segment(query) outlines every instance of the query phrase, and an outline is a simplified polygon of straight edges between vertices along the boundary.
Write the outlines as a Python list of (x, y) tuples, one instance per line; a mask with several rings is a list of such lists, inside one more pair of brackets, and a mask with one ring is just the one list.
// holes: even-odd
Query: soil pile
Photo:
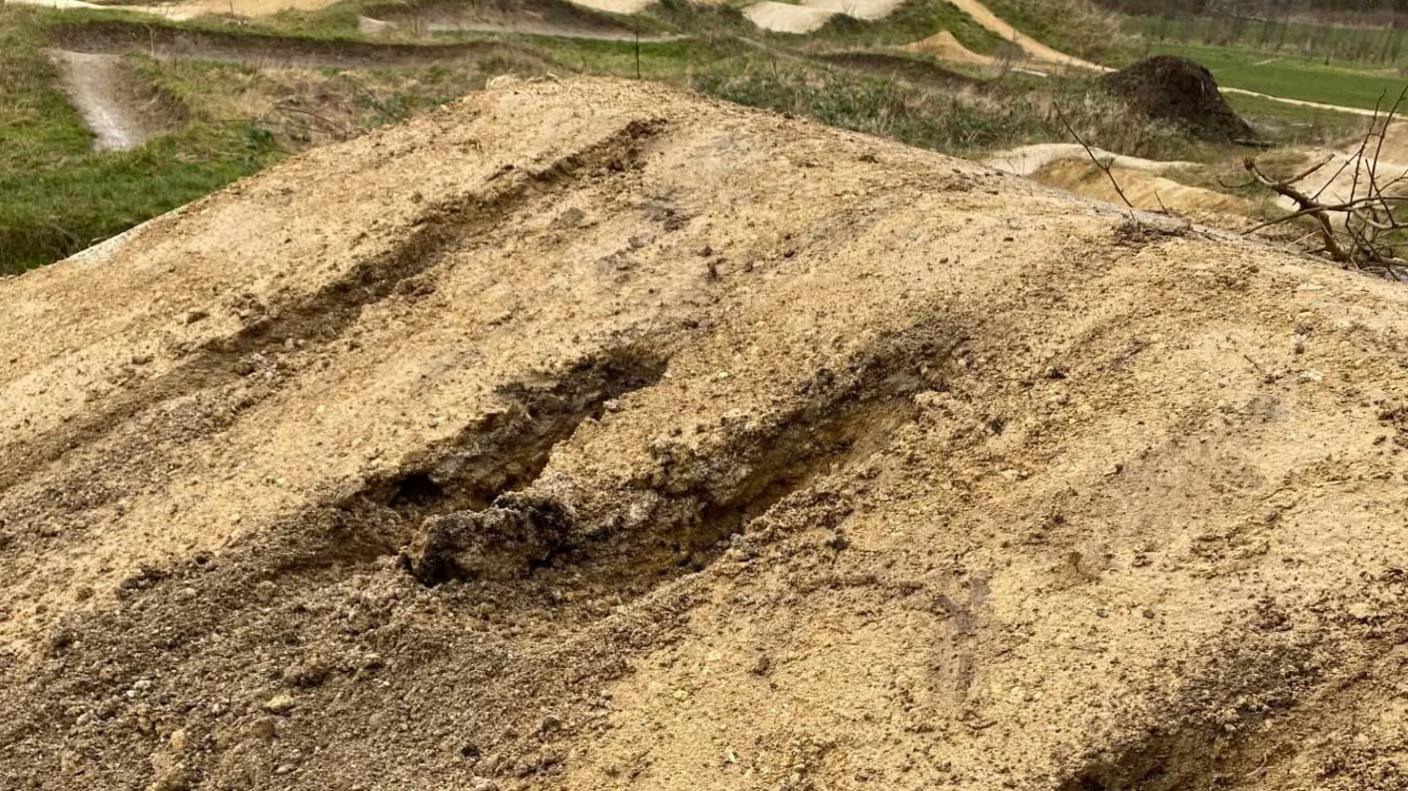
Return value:
[(1408, 773), (1402, 679), (1408, 657), (1408, 550), (1403, 493), (1408, 425), (1408, 291), (1213, 232), (1131, 225), (1121, 212), (944, 156), (630, 82), (574, 81), (501, 86), (411, 123), (298, 157), (71, 260), (0, 283), (0, 708), (0, 786), (9, 789), (1106, 788), (1348, 789), (1401, 786)]
[(1128, 101), (1132, 109), (1150, 117), (1175, 123), (1204, 138), (1222, 140), (1240, 140), (1253, 138), (1255, 132), (1238, 116), (1223, 99), (1211, 72), (1191, 60), (1175, 56), (1156, 56), (1137, 63), (1123, 70), (1108, 74), (1103, 78), (1108, 90)]

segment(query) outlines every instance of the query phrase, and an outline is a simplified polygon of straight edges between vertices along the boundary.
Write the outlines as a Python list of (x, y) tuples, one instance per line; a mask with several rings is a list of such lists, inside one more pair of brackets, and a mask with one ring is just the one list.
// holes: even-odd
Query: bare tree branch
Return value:
[(1112, 159), (1110, 163), (1102, 162), (1087, 143), (1075, 130), (1069, 122), (1059, 104), (1053, 104), (1054, 108), (1058, 118), (1068, 133), (1080, 144), (1094, 164), (1106, 175), (1116, 192), (1127, 207), (1133, 210), (1135, 206), (1126, 195), (1121, 186), (1111, 172)]

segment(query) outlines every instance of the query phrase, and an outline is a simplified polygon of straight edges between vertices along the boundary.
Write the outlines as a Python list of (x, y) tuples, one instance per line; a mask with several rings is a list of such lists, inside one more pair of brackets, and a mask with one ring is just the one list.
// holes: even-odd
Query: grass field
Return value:
[(1391, 103), (1408, 81), (1367, 71), (1354, 70), (1286, 57), (1277, 57), (1231, 47), (1149, 42), (1149, 54), (1172, 54), (1187, 57), (1207, 67), (1222, 86), (1240, 88), (1279, 97), (1372, 109), (1377, 101), (1386, 96)]
[(1087, 0), (984, 0), (993, 12), (1023, 33), (1059, 51), (1094, 62), (1118, 67), (1130, 62), (1134, 54), (1133, 39), (1123, 32), (1117, 18), (1099, 10)]
[(1408, 63), (1408, 41), (1403, 30), (1369, 27), (1342, 27), (1275, 20), (1265, 21), (1243, 21), (1190, 17), (1172, 18), (1137, 16), (1128, 16), (1121, 19), (1124, 30), (1147, 40), (1168, 43), (1190, 43), (1226, 47), (1278, 57), (1297, 58), (1324, 64), (1354, 68), (1392, 68)]

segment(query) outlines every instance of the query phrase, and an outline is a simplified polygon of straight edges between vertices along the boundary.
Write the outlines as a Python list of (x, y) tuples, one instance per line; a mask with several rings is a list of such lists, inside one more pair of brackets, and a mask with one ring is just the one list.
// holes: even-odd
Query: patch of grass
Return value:
[(1358, 115), (1290, 104), (1265, 98), (1227, 92), (1224, 97), (1233, 110), (1250, 123), (1265, 137), (1283, 146), (1333, 144), (1355, 134), (1362, 133), (1370, 119)]
[(998, 16), (1026, 35), (1059, 51), (1093, 62), (1117, 67), (1132, 62), (1136, 50), (1133, 40), (1122, 31), (1118, 18), (1097, 8), (1086, 0), (986, 0), (985, 4)]
[(918, 85), (809, 64), (754, 57), (725, 63), (693, 76), (689, 83), (695, 90), (737, 103), (805, 117), (833, 126), (893, 138), (907, 144), (958, 155), (972, 155), (1032, 142), (1069, 141), (1069, 136), (1051, 109), (1058, 102), (1082, 135), (1104, 147), (1134, 155), (1162, 159), (1212, 159), (1218, 155), (1211, 147), (1192, 142), (1177, 129), (1131, 116), (1094, 81), (1053, 78), (1042, 80), (1017, 75), (971, 89), (930, 90)]
[[(639, 47), (640, 75), (646, 79), (670, 80), (699, 69), (707, 68), (720, 61), (736, 57), (751, 49), (735, 38), (725, 36), (713, 41), (699, 38), (683, 39), (665, 42), (641, 43)], [(636, 48), (633, 42), (538, 37), (531, 40), (534, 48), (566, 68), (581, 73), (625, 77), (634, 77), (636, 73)]]
[(0, 273), (14, 273), (67, 256), (149, 218), (202, 196), (269, 163), (278, 154), (248, 121), (218, 124), (193, 121), (180, 133), (159, 137), (134, 152), (91, 152), (91, 136), (61, 91), (56, 70), (43, 55), (45, 21), (67, 17), (38, 9), (10, 8), (0, 18), (0, 196)]
[(890, 15), (882, 19), (867, 21), (846, 17), (834, 17), (820, 29), (807, 37), (777, 35), (784, 40), (829, 43), (841, 43), (858, 46), (902, 45), (928, 37), (942, 30), (947, 30), (965, 46), (976, 52), (993, 55), (1003, 43), (1001, 39), (976, 23), (972, 18), (945, 0), (906, 0)]
[(1364, 69), (1369, 68), (1391, 70), (1394, 65), (1408, 62), (1408, 47), (1404, 47), (1404, 31), (1383, 27), (1353, 27), (1322, 25), (1271, 18), (1264, 20), (1238, 19), (1216, 19), (1194, 16), (1167, 17), (1153, 16), (1126, 16), (1121, 25), (1127, 32), (1152, 42), (1168, 45), (1191, 43), (1234, 48), (1267, 55), (1318, 62), (1325, 65)]
[(1190, 44), (1150, 43), (1148, 50), (1150, 54), (1171, 54), (1189, 58), (1208, 68), (1221, 86), (1239, 88), (1269, 95), (1328, 104), (1372, 109), (1381, 97), (1387, 96), (1390, 103), (1404, 87), (1405, 79), (1287, 58), (1268, 57), (1264, 54), (1231, 47)]

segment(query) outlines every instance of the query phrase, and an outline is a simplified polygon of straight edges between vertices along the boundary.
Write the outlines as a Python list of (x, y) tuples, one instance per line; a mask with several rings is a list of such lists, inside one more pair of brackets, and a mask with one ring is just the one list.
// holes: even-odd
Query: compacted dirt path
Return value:
[(64, 89), (95, 136), (94, 150), (127, 150), (137, 147), (154, 131), (143, 109), (137, 104), (120, 56), (49, 49), (48, 54), (59, 69)]

